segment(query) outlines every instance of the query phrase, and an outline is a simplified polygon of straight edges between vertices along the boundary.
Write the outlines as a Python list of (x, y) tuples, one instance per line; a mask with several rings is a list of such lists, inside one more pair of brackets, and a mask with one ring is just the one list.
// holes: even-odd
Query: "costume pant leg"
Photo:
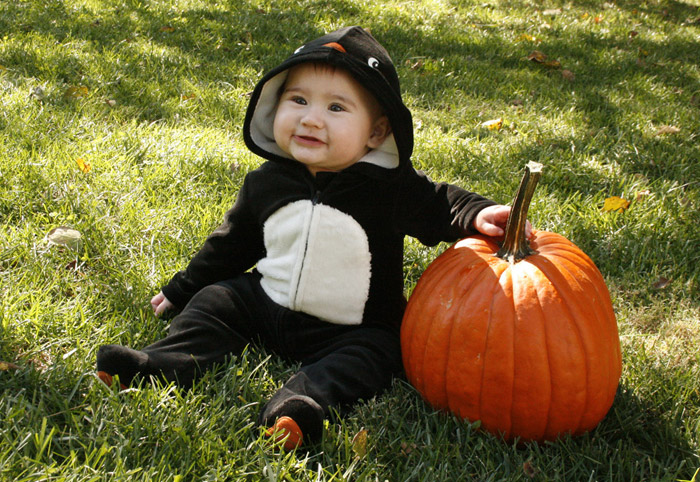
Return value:
[(198, 375), (215, 364), (222, 363), (231, 355), (238, 355), (259, 333), (260, 328), (264, 329), (267, 307), (259, 298), (259, 283), (253, 275), (246, 274), (237, 278), (205, 287), (193, 297), (181, 313), (174, 317), (167, 337), (139, 351), (117, 345), (109, 345), (99, 348), (97, 359), (97, 369), (113, 374), (118, 374), (122, 383), (128, 384), (136, 377), (161, 377), (185, 387), (190, 386)]
[(331, 408), (344, 408), (362, 399), (369, 399), (388, 388), (393, 378), (402, 371), (399, 331), (380, 327), (346, 327), (316, 321), (312, 323), (305, 323), (288, 333), (290, 355), (302, 360), (303, 364), (299, 372), (290, 378), (280, 390), (276, 392), (260, 413), (259, 423), (269, 425), (282, 415), (291, 416), (299, 425), (303, 433), (313, 439), (321, 435), (322, 421), (330, 412)]

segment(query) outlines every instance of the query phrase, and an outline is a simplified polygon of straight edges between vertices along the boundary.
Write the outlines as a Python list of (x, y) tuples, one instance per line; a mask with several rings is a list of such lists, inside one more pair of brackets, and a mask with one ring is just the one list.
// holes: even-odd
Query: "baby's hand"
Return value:
[[(490, 236), (500, 236), (504, 234), (507, 221), (511, 207), (502, 205), (492, 205), (481, 210), (477, 215), (473, 223), (475, 229), (481, 233)], [(528, 239), (532, 236), (532, 227), (529, 221), (526, 221), (525, 234)]]
[(164, 312), (175, 307), (165, 296), (162, 291), (161, 291), (151, 299), (151, 302), (150, 302), (156, 316), (160, 316)]

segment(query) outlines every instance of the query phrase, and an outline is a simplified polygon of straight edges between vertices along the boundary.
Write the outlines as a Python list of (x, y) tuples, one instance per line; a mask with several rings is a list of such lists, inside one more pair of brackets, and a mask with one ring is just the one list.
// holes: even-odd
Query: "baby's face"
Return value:
[(283, 151), (308, 167), (312, 174), (322, 170), (339, 171), (355, 163), (371, 149), (379, 147), (389, 132), (389, 124), (387, 118), (381, 114), (375, 99), (343, 69), (337, 69), (321, 64), (306, 63), (292, 68), (289, 73), (275, 115), (273, 127), (275, 141)]

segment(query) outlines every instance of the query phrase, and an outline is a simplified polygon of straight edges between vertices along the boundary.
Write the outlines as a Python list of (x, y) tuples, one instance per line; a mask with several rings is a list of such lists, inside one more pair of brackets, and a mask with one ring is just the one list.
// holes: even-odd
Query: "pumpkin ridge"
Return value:
[[(580, 340), (583, 349), (585, 353), (584, 360), (586, 379), (585, 390), (586, 388), (584, 407), (579, 415), (577, 423), (571, 427), (571, 434), (577, 434), (581, 428), (585, 416), (591, 408), (591, 396), (589, 384), (590, 382), (590, 376), (592, 372), (589, 361), (590, 357), (590, 345), (586, 344), (584, 336), (578, 323), (575, 323), (576, 332)], [(580, 290), (584, 290), (584, 287), (578, 277), (566, 265), (566, 260), (576, 265), (571, 259), (560, 259), (558, 264), (552, 261), (555, 269), (559, 270), (563, 269), (567, 272)], [(572, 309), (572, 305), (576, 306), (580, 312), (586, 310), (582, 310), (577, 306), (579, 302), (576, 296), (566, 292), (566, 298), (565, 307), (573, 316)], [(602, 324), (599, 316), (595, 316), (597, 327)], [(598, 315), (597, 310), (593, 309), (595, 315)], [(548, 278), (553, 275), (547, 274)]]
[[(445, 252), (448, 256), (441, 265), (443, 276), (433, 278), (428, 275), (427, 280), (431, 282), (421, 287), (422, 292), (430, 293), (434, 303), (441, 304), (434, 299), (435, 286), (440, 287), (445, 277), (460, 279), (464, 282), (479, 278), (489, 265), (480, 257), (474, 256), (472, 250), (462, 251), (451, 248)], [(436, 326), (440, 321), (439, 317), (432, 317), (429, 321), (429, 325), (425, 330), (426, 335), (418, 368), (420, 372), (421, 391), (429, 401), (446, 410), (450, 407), (449, 398), (445, 384), (430, 383), (431, 387), (440, 386), (440, 393), (430, 391), (425, 385), (427, 380), (434, 378), (436, 373), (441, 372), (443, 376), (443, 381), (447, 379), (448, 360), (440, 360), (440, 364), (435, 360), (436, 356), (431, 357), (429, 352), (432, 346), (430, 339), (436, 336)], [(448, 348), (454, 326), (450, 324), (449, 333), (445, 334), (444, 339), (448, 341), (447, 346)], [(463, 265), (462, 259), (466, 256), (473, 256), (473, 258), (467, 265)], [(415, 322), (421, 322), (418, 318)], [(467, 273), (466, 277), (462, 276)]]
[[(605, 368), (606, 382), (605, 386), (609, 388), (605, 393), (609, 394), (606, 401), (601, 404), (606, 407), (605, 411), (598, 420), (602, 418), (612, 405), (619, 384), (619, 380), (621, 373), (621, 358), (618, 327), (607, 287), (601, 273), (592, 261), (586, 256), (589, 262), (583, 266), (587, 275), (586, 279), (590, 282), (590, 286), (595, 290), (596, 298), (601, 301), (595, 305), (597, 315), (601, 331), (609, 334), (602, 338), (607, 341), (611, 350), (606, 350), (606, 353), (613, 353), (615, 357), (609, 357)], [(598, 424), (594, 419), (591, 426), (583, 427), (587, 430)], [(612, 344), (612, 339), (618, 342)]]
[[(468, 315), (472, 314), (474, 310), (474, 303), (470, 303), (473, 297), (477, 297), (478, 302), (479, 293), (474, 292), (473, 287), (478, 285), (481, 289), (482, 284), (488, 281), (489, 276), (495, 277), (498, 281), (498, 276), (494, 276), (491, 265), (485, 261), (479, 265), (482, 269), (472, 278), (464, 292), (462, 294), (467, 296), (461, 296), (457, 314), (454, 318), (461, 321), (451, 323), (449, 329), (447, 336), (448, 343), (446, 353), (453, 353), (453, 345), (461, 343), (461, 340), (456, 340), (462, 331), (462, 329), (466, 324), (463, 320), (472, 321)], [(447, 357), (444, 366), (444, 380), (447, 382), (444, 384), (446, 404), (449, 409), (453, 411), (458, 411), (459, 403), (454, 404), (455, 398), (455, 393), (451, 394), (447, 387), (462, 385), (458, 383), (450, 383), (453, 373), (458, 374), (458, 379), (464, 374), (464, 370), (452, 370), (452, 361), (458, 362), (462, 360), (457, 357)], [(480, 420), (480, 413), (469, 417), (475, 420)], [(480, 411), (479, 401), (475, 401), (474, 405), (477, 411)], [(480, 370), (480, 374), (483, 378), (483, 363)], [(484, 336), (484, 345), (488, 337)], [(482, 348), (480, 355), (484, 352)]]
[[(418, 348), (413, 347), (418, 340), (427, 338), (436, 320), (432, 318), (425, 320), (419, 317), (415, 317), (411, 316), (413, 310), (418, 308), (409, 300), (404, 318), (409, 320), (409, 323), (403, 323), (401, 328), (403, 337), (410, 342), (409, 349), (411, 353), (418, 352)], [(423, 379), (424, 381), (423, 364), (428, 347), (424, 344), (420, 359), (415, 355), (404, 361), (405, 368), (408, 373), (413, 373), (416, 378), (416, 382), (421, 381), (416, 388), (420, 391), (424, 390)], [(440, 284), (440, 277), (434, 278), (429, 274), (436, 268), (430, 265), (424, 272), (413, 291), (411, 298), (415, 296), (422, 298), (422, 292), (430, 293), (434, 291), (435, 286)], [(455, 255), (448, 249), (443, 255), (450, 270), (458, 267), (454, 261)], [(422, 329), (423, 337), (417, 337), (415, 333)], [(421, 328), (420, 323), (425, 323), (427, 326)], [(432, 297), (427, 297), (428, 300), (432, 300)]]
[[(511, 415), (514, 429), (519, 435), (529, 440), (541, 440), (547, 423), (542, 423), (543, 413), (549, 413), (551, 406), (552, 379), (551, 372), (551, 363), (548, 352), (540, 353), (530, 345), (534, 342), (536, 347), (545, 346), (546, 334), (544, 328), (545, 322), (543, 309), (537, 294), (537, 268), (529, 262), (530, 256), (527, 260), (523, 260), (513, 265), (513, 298), (516, 309), (515, 317), (516, 323), (513, 338), (515, 358), (520, 361), (516, 368), (515, 379), (521, 383), (515, 384), (514, 389), (518, 397), (514, 398)], [(548, 394), (532, 386), (543, 387), (549, 386)], [(532, 378), (532, 374), (538, 374), (538, 378)], [(546, 409), (542, 408), (546, 402)], [(535, 322), (538, 325), (533, 328)], [(521, 371), (519, 376), (517, 369)]]
[[(540, 287), (539, 283), (534, 286), (537, 301), (543, 320), (543, 331), (545, 351), (547, 356), (547, 366), (549, 374), (549, 383), (550, 387), (549, 392), (546, 422), (543, 428), (543, 432), (536, 439), (543, 439), (548, 433), (548, 429), (551, 422), (552, 412), (554, 406), (554, 402), (553, 398), (555, 393), (554, 381), (553, 364), (552, 356), (550, 351), (551, 337), (547, 329), (548, 320), (547, 320), (542, 300), (542, 296), (545, 292)], [(535, 264), (530, 261), (530, 264), (539, 271), (542, 272)]]
[[(609, 361), (602, 364), (601, 368), (594, 370), (590, 365), (591, 349), (597, 342), (597, 338), (591, 343), (590, 338), (595, 337), (595, 333), (609, 332), (608, 324), (609, 318), (598, 303), (591, 303), (587, 300), (579, 300), (571, 288), (561, 292), (566, 303), (563, 304), (574, 320), (580, 318), (580, 314), (589, 313), (594, 325), (588, 336), (584, 336), (579, 323), (574, 324), (578, 336), (585, 354), (584, 358), (586, 379), (585, 390), (585, 404), (579, 415), (576, 425), (571, 427), (571, 433), (575, 434), (592, 428), (587, 421), (593, 414), (596, 421), (601, 418), (597, 412), (599, 407), (605, 406), (606, 413), (613, 401), (607, 395), (605, 401), (593, 404), (592, 393), (590, 387), (592, 381), (591, 375), (599, 377), (605, 381), (599, 385), (606, 387), (610, 386), (612, 380), (617, 386), (617, 378), (611, 377), (612, 372)], [(593, 289), (599, 299), (606, 299), (602, 295), (596, 277), (591, 278), (592, 271), (589, 267), (593, 266), (586, 262), (585, 258), (579, 257), (581, 264), (574, 262), (573, 258), (561, 257), (551, 257), (554, 259), (545, 259), (551, 264), (545, 268), (539, 266), (549, 279), (561, 281), (563, 285), (571, 285), (575, 284), (579, 291), (585, 292)], [(585, 273), (584, 277), (572, 270), (572, 265)], [(579, 317), (574, 313), (573, 308), (578, 311)], [(566, 272), (568, 276), (563, 275), (562, 271)], [(587, 281), (584, 286), (582, 279)]]
[[(570, 296), (568, 292), (569, 290), (565, 282), (559, 283), (554, 282), (562, 276), (556, 277), (552, 277), (552, 270), (557, 271), (558, 269), (553, 261), (544, 256), (538, 256), (530, 260), (535, 267), (544, 275), (558, 295), (562, 298), (564, 302), (558, 304), (567, 315), (566, 320), (568, 328), (575, 336), (579, 350), (584, 353), (584, 375), (586, 379), (583, 385), (585, 391), (582, 409), (576, 414), (577, 422), (571, 425), (571, 434), (576, 433), (579, 429), (582, 418), (587, 409), (589, 404), (588, 393), (589, 369), (588, 358), (589, 352), (583, 338), (579, 324), (575, 322), (577, 318), (570, 307), (570, 303), (574, 301), (575, 297)], [(552, 415), (552, 409), (555, 407), (553, 402), (550, 405), (544, 437), (546, 439), (555, 439), (559, 434), (557, 429), (555, 434), (552, 425), (556, 420)], [(538, 290), (538, 300), (544, 294), (544, 290)], [(547, 346), (550, 346), (551, 337), (547, 337)], [(578, 279), (572, 276), (572, 279), (580, 286)], [(550, 372), (550, 379), (554, 384), (554, 376)], [(556, 392), (552, 385), (551, 391), (552, 397)], [(557, 324), (562, 320), (556, 320)], [(567, 407), (570, 411), (572, 407)], [(562, 285), (566, 288), (564, 291)], [(550, 353), (549, 347), (547, 352)]]
[[(485, 355), (490, 352), (490, 348), (489, 343), (494, 326), (494, 317), (496, 302), (496, 294), (499, 290), (504, 291), (503, 286), (512, 285), (512, 271), (510, 265), (499, 261), (498, 265), (494, 266), (494, 270), (502, 268), (501, 272), (498, 275), (493, 287), (491, 300), (489, 308), (489, 316), (487, 322), (486, 344), (484, 350)], [(487, 396), (485, 388), (487, 386), (485, 378), (487, 370), (488, 357), (485, 356), (484, 364), (480, 386), (480, 394), (479, 407), (480, 419), (484, 425), (488, 429), (487, 425), (489, 421), (485, 420), (484, 411), (485, 399)], [(514, 377), (515, 363), (513, 363), (511, 374), (509, 404), (512, 410), (512, 404), (514, 388)], [(507, 428), (500, 427), (505, 433), (503, 434), (505, 438), (509, 438), (512, 431), (512, 414), (509, 418)], [(514, 306), (512, 302), (512, 297), (505, 296), (506, 300), (510, 300), (510, 308), (514, 313)], [(514, 353), (513, 344), (509, 352)], [(511, 328), (513, 322), (511, 320)], [(503, 280), (507, 277), (507, 280)]]

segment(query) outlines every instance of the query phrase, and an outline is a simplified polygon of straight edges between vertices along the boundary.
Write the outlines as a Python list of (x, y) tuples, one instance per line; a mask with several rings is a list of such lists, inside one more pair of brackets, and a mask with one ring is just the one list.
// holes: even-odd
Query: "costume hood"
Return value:
[(281, 150), (274, 141), (273, 124), (280, 90), (286, 80), (289, 68), (307, 62), (320, 62), (344, 69), (376, 98), (387, 116), (393, 132), (380, 147), (369, 152), (360, 162), (367, 162), (386, 168), (394, 168), (409, 162), (413, 147), (413, 128), (411, 114), (402, 101), (398, 76), (389, 54), (368, 32), (356, 26), (341, 29), (318, 38), (300, 47), (281, 64), (264, 75), (253, 91), (244, 122), (244, 140), (251, 151), (269, 160), (289, 159), (288, 155)]

